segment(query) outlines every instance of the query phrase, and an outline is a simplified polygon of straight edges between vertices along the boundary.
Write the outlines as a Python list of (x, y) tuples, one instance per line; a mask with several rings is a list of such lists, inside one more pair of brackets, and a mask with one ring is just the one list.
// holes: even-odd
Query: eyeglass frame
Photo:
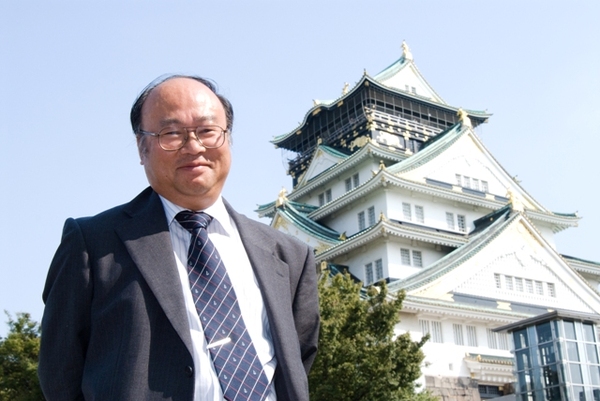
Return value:
[[(139, 129), (136, 134), (152, 136), (157, 138), (160, 147), (165, 151), (171, 152), (172, 151), (177, 151), (183, 148), (187, 144), (190, 137), (190, 133), (193, 132), (196, 140), (200, 143), (200, 145), (207, 149), (217, 149), (223, 146), (226, 138), (224, 138), (225, 134), (229, 132), (229, 129), (225, 129), (218, 125), (211, 124), (213, 125), (201, 125), (193, 127), (181, 127), (180, 129), (185, 130), (187, 135), (179, 148), (175, 149), (165, 149), (161, 142), (160, 137), (167, 133), (160, 133), (170, 127), (166, 127), (157, 133), (155, 132), (151, 132)], [(223, 137), (222, 142), (219, 146), (206, 146), (198, 136), (196, 133), (197, 130), (206, 127), (215, 127), (221, 130), (221, 133), (219, 134), (219, 138)]]

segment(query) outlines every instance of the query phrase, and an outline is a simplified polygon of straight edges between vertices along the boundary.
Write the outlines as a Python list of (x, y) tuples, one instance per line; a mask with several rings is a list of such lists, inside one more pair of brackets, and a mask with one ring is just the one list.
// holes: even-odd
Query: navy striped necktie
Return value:
[(188, 255), (188, 275), (193, 298), (205, 335), (208, 346), (225, 399), (229, 401), (250, 400), (254, 401), (264, 400), (268, 392), (269, 384), (241, 314), (236, 294), (217, 249), (209, 238), (206, 228), (213, 218), (204, 212), (183, 211), (174, 216), (181, 225), (192, 234)]

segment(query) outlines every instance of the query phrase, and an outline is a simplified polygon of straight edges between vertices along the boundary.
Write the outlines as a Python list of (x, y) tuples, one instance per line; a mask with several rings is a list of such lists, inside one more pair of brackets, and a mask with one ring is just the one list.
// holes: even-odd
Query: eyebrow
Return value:
[[(212, 122), (216, 119), (215, 115), (206, 115), (208, 116), (203, 116), (199, 118), (194, 118), (194, 124), (199, 123), (201, 124), (207, 122)], [(161, 127), (170, 126), (168, 125), (177, 124), (182, 124), (180, 120), (176, 118), (172, 118), (170, 119), (164, 119), (160, 121), (160, 122)]]

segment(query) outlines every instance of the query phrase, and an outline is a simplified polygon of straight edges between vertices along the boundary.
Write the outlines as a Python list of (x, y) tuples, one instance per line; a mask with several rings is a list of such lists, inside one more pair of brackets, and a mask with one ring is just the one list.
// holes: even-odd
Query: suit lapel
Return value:
[[(259, 223), (251, 221), (246, 217), (235, 212), (226, 201), (225, 206), (235, 222), (255, 275), (258, 281), (267, 311), (277, 355), (281, 356), (286, 354), (281, 348), (286, 339), (294, 338), (295, 333), (289, 331), (295, 327), (293, 319), (293, 312), (291, 308), (291, 299), (289, 271), (289, 266), (275, 255), (274, 250), (276, 245), (275, 241), (261, 230), (254, 229)], [(286, 362), (278, 358), (279, 362)]]
[(181, 285), (172, 248), (170, 235), (162, 203), (155, 192), (148, 188), (128, 205), (125, 211), (132, 217), (117, 228), (117, 232), (164, 312), (192, 355), (192, 345), (186, 309), (182, 293)]

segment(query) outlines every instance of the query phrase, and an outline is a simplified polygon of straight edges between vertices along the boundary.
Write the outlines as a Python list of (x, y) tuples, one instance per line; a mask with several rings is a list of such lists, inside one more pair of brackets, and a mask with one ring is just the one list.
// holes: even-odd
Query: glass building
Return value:
[(512, 333), (515, 362), (515, 373), (518, 380), (515, 390), (517, 400), (528, 401), (589, 400), (600, 401), (600, 361), (598, 355), (598, 338), (596, 325), (600, 320), (600, 315), (591, 315), (560, 311), (555, 311), (494, 329), (495, 331)]

